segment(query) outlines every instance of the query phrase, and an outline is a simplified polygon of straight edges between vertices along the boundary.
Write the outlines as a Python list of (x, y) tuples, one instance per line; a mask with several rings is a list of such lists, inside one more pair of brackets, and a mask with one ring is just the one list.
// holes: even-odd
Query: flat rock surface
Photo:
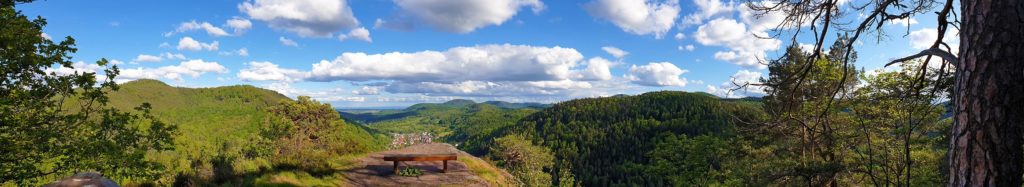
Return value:
[(471, 158), (472, 156), (455, 148), (449, 144), (437, 143), (410, 146), (405, 148), (374, 153), (360, 159), (360, 165), (363, 166), (355, 169), (344, 171), (345, 176), (353, 186), (488, 186), (488, 183), (471, 171), (466, 165), (459, 161), (455, 160), (448, 161), (448, 169), (447, 173), (441, 173), (443, 165), (442, 161), (407, 161), (403, 162), (399, 165), (400, 169), (408, 167), (415, 167), (423, 170), (423, 175), (416, 177), (406, 177), (393, 174), (393, 161), (383, 161), (383, 156), (397, 154), (446, 154), (455, 153), (461, 160), (462, 157)]

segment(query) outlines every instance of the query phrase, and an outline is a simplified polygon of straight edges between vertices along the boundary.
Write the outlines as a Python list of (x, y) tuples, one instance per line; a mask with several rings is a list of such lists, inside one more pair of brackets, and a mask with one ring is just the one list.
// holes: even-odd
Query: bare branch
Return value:
[(953, 54), (938, 48), (929, 48), (918, 53), (914, 55), (909, 56), (893, 60), (884, 66), (887, 67), (894, 64), (903, 62), (918, 58), (924, 56), (937, 56), (951, 63), (956, 67), (958, 63), (958, 58)]

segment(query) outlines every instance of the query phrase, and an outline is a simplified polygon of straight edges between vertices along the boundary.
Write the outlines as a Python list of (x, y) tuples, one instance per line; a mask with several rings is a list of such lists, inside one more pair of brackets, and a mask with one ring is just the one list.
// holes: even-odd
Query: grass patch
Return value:
[(518, 182), (514, 179), (500, 173), (500, 169), (496, 168), (491, 164), (483, 160), (476, 158), (459, 157), (458, 160), (466, 165), (472, 172), (486, 181), (493, 186), (517, 186)]

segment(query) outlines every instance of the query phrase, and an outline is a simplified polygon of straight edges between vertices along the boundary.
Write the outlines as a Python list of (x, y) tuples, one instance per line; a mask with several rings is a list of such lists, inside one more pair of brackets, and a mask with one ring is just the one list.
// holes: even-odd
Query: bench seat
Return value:
[(453, 153), (448, 154), (403, 154), (385, 155), (382, 159), (386, 161), (393, 161), (394, 165), (393, 169), (395, 174), (398, 174), (399, 170), (399, 162), (406, 161), (443, 161), (443, 168), (442, 173), (447, 173), (447, 164), (448, 160), (457, 160), (457, 155)]

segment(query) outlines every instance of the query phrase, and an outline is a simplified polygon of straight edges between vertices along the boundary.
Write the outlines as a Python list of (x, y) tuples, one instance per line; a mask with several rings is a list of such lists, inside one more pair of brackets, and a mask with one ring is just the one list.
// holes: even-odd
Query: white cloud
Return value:
[(633, 65), (630, 69), (629, 74), (626, 75), (626, 78), (636, 84), (647, 86), (679, 86), (681, 87), (686, 86), (687, 82), (688, 82), (686, 78), (680, 78), (680, 76), (689, 71), (687, 70), (681, 69), (669, 62), (653, 62), (646, 65), (639, 66)]
[(444, 82), (474, 80), (493, 81), (526, 81), (559, 80), (570, 78), (572, 68), (584, 57), (575, 49), (558, 47), (538, 47), (522, 45), (506, 45), (488, 45), (469, 47), (457, 47), (442, 51), (423, 51), (411, 53), (394, 52), (381, 54), (345, 53), (331, 61), (325, 60), (313, 65), (312, 74), (314, 80), (326, 81), (339, 80), (361, 81), (372, 80), (394, 80), (414, 82)]
[(240, 48), (240, 49), (233, 51), (223, 51), (218, 53), (221, 55), (228, 55), (226, 56), (235, 55), (242, 56), (244, 57), (249, 55), (247, 48)]
[(506, 81), (495, 82), (489, 81), (464, 81), (447, 83), (439, 82), (418, 82), (414, 83), (400, 82), (394, 82), (385, 87), (385, 90), (391, 93), (415, 93), (431, 95), (464, 96), (528, 96), (561, 95), (582, 89), (588, 89), (594, 87), (590, 83), (568, 80), (562, 80), (558, 81), (524, 81), (520, 82)]
[(915, 19), (915, 18), (909, 17), (911, 18), (898, 19), (890, 20), (889, 23), (891, 25), (897, 25), (908, 26), (916, 24), (918, 24), (918, 20)]
[[(457, 33), (468, 33), (480, 28), (492, 25), (500, 25), (511, 18), (518, 13), (520, 8), (525, 7), (531, 7), (534, 13), (538, 13), (544, 9), (544, 4), (539, 0), (461, 0), (457, 1), (445, 0), (393, 0), (399, 6), (403, 14), (408, 15), (429, 25), (439, 30)], [(387, 23), (383, 21), (379, 23)]]
[(358, 20), (354, 17), (353, 13), (346, 0), (249, 0), (238, 5), (239, 10), (253, 19), (266, 22), (270, 27), (296, 33), (300, 36), (307, 37), (329, 37), (335, 32), (348, 28), (353, 28), (359, 25)]
[(249, 54), (247, 48), (242, 48), (236, 51), (236, 53), (237, 55), (242, 56), (248, 56)]
[(676, 48), (680, 51), (689, 51), (691, 52), (695, 50), (695, 46), (691, 45), (689, 45), (683, 46), (681, 45)]
[(372, 42), (369, 31), (363, 27), (359, 27), (350, 31), (347, 35), (343, 34), (339, 34), (338, 38), (340, 39), (338, 40), (344, 41), (350, 39), (360, 40), (368, 42)]
[(256, 61), (247, 63), (248, 68), (240, 70), (237, 75), (240, 80), (247, 81), (270, 81), (293, 82), (301, 81), (307, 77), (310, 73), (292, 69), (280, 68), (279, 66), (270, 62), (257, 62)]
[(364, 86), (358, 90), (353, 90), (352, 93), (358, 95), (379, 95), (380, 93), (380, 87), (374, 86)]
[(681, 26), (684, 27), (701, 24), (705, 20), (716, 16), (729, 14), (735, 10), (737, 6), (731, 2), (727, 4), (723, 3), (718, 0), (693, 0), (693, 2), (699, 10), (682, 18)]
[(166, 52), (158, 55), (156, 55), (140, 54), (130, 62), (134, 63), (133, 64), (137, 62), (159, 62), (165, 60), (163, 59), (184, 60), (187, 58), (182, 54), (179, 54)]
[(605, 19), (609, 21), (627, 32), (639, 35), (653, 34), (657, 38), (661, 38), (674, 24), (681, 10), (677, 0), (666, 0), (658, 2), (645, 0), (596, 0), (583, 5), (584, 9), (591, 15), (598, 18)]
[(610, 71), (610, 67), (614, 65), (614, 63), (606, 59), (598, 57), (594, 57), (587, 60), (587, 68), (583, 70), (579, 76), (580, 80), (612, 80), (612, 75)]
[(760, 80), (763, 75), (759, 72), (744, 70), (740, 70), (730, 77), (730, 81), (724, 82), (719, 86), (707, 85), (707, 92), (725, 98), (739, 98), (751, 96), (765, 95), (764, 86), (754, 84), (761, 84)]
[(159, 79), (182, 80), (182, 76), (189, 76), (193, 78), (196, 78), (206, 73), (227, 73), (228, 69), (216, 62), (206, 62), (200, 59), (181, 62), (179, 65), (169, 66), (165, 66), (157, 68), (147, 68), (121, 69), (121, 74), (116, 78), (120, 81), (125, 81), (139, 79)]
[(41, 37), (44, 39), (48, 40), (52, 40), (52, 37), (46, 33), (41, 33), (40, 36)]
[(211, 43), (204, 43), (197, 41), (190, 37), (184, 37), (179, 40), (177, 48), (179, 50), (186, 50), (195, 51), (204, 50), (213, 51), (218, 50), (219, 43), (218, 41), (214, 41)]
[(612, 46), (606, 46), (601, 48), (602, 50), (616, 58), (621, 58), (629, 54), (629, 52), (628, 52)]
[(324, 102), (337, 102), (341, 101), (346, 102), (363, 102), (366, 100), (365, 97), (355, 96), (349, 96), (345, 95), (342, 89), (338, 88), (321, 90), (317, 91), (311, 91), (303, 89), (295, 88), (291, 87), (291, 83), (280, 82), (276, 83), (273, 83), (262, 87), (271, 90), (273, 90), (286, 96), (293, 98), (300, 96), (308, 96), (317, 101)]
[(144, 54), (139, 54), (136, 58), (131, 61), (136, 62), (159, 62), (163, 60), (163, 58), (159, 56), (148, 55)]
[(287, 46), (298, 47), (298, 43), (293, 40), (283, 37), (279, 37), (279, 40), (281, 44)]
[(816, 46), (814, 44), (810, 44), (800, 43), (799, 42), (798, 47), (803, 53), (808, 53), (808, 54), (813, 52), (814, 51)]
[(932, 28), (925, 28), (916, 31), (912, 31), (908, 36), (912, 47), (916, 49), (926, 49), (932, 46), (937, 38), (938, 34), (937, 30)]
[[(724, 18), (718, 18), (707, 23), (699, 27), (693, 35), (696, 41), (702, 45), (711, 46), (720, 46), (728, 48), (730, 50), (716, 52), (714, 55), (716, 59), (725, 61), (742, 66), (752, 68), (763, 69), (767, 66), (760, 62), (765, 58), (766, 51), (773, 51), (778, 49), (781, 44), (781, 40), (770, 38), (760, 38), (754, 35), (764, 31), (752, 30), (748, 30), (745, 24), (737, 22), (736, 20)], [(760, 28), (765, 30), (765, 27)]]
[(157, 46), (160, 48), (170, 48), (171, 46), (168, 42), (164, 42), (160, 44)]
[(103, 70), (105, 67), (99, 65), (94, 63), (86, 63), (82, 61), (78, 61), (71, 64), (71, 67), (66, 67), (61, 65), (57, 65), (57, 68), (47, 68), (45, 71), (49, 73), (54, 73), (58, 75), (67, 75), (89, 73), (95, 73)]
[(160, 55), (160, 57), (167, 59), (183, 60), (187, 59), (184, 55), (179, 53), (175, 53), (165, 52)]
[[(771, 11), (766, 13), (762, 11), (753, 10), (748, 6), (745, 5), (738, 9), (740, 16), (740, 20), (747, 25), (747, 28), (750, 33), (764, 36), (768, 36), (767, 31), (779, 27), (785, 20), (787, 15), (787, 11)], [(761, 1), (759, 2), (754, 2), (761, 6), (770, 7), (775, 6), (775, 4), (769, 1)], [(809, 25), (810, 19), (805, 21), (802, 21), (801, 26), (805, 26)], [(786, 27), (787, 28), (795, 28), (791, 26)]]
[(211, 24), (207, 22), (200, 23), (193, 20), (193, 21), (181, 23), (174, 31), (168, 32), (164, 34), (165, 38), (171, 36), (177, 33), (182, 33), (194, 30), (198, 30), (200, 29), (204, 30), (208, 34), (212, 36), (227, 36), (231, 35), (222, 29)]
[(685, 39), (685, 35), (682, 33), (678, 33), (673, 37), (677, 40), (681, 40)]
[(246, 31), (250, 29), (251, 29), (252, 25), (251, 21), (247, 19), (235, 17), (226, 21), (228, 22), (226, 23), (227, 27), (232, 28), (235, 36), (236, 35), (237, 36), (242, 34)]

